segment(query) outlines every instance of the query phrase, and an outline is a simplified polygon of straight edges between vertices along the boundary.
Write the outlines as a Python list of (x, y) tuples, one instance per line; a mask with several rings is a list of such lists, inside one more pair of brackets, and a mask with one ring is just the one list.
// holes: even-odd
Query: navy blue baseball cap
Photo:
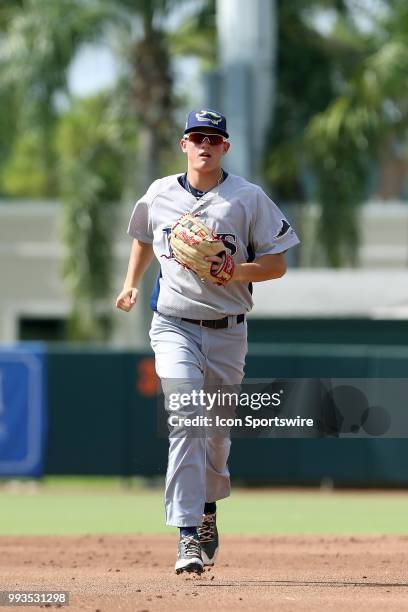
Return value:
[(211, 127), (226, 138), (230, 137), (227, 131), (226, 118), (220, 112), (210, 109), (204, 109), (200, 110), (193, 110), (188, 115), (185, 127), (184, 134), (194, 131), (202, 127)]

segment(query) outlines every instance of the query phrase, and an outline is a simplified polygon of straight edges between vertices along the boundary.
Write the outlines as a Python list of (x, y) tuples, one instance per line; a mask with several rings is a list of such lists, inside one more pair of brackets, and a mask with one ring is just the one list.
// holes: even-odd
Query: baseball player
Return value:
[[(222, 159), (230, 147), (226, 118), (219, 112), (209, 109), (189, 112), (180, 146), (187, 159), (187, 172), (165, 177), (153, 182), (143, 197), (135, 204), (127, 231), (133, 239), (125, 284), (116, 301), (117, 308), (129, 312), (136, 303), (140, 284), (144, 273), (155, 255), (160, 263), (160, 271), (151, 298), (153, 314), (150, 337), (155, 356), (156, 370), (167, 398), (174, 381), (185, 389), (203, 389), (210, 384), (241, 385), (247, 350), (247, 332), (246, 313), (252, 309), (252, 283), (279, 278), (287, 271), (283, 252), (299, 243), (298, 237), (280, 210), (259, 186), (222, 169)], [(230, 480), (227, 464), (230, 448), (230, 437), (210, 436), (170, 436), (165, 491), (166, 525), (179, 527), (180, 535), (175, 572), (201, 572), (204, 565), (214, 565), (219, 543), (216, 522), (216, 502), (230, 495)], [(219, 255), (202, 258), (210, 268), (205, 283), (200, 273), (195, 270), (192, 259), (185, 262), (175, 249), (174, 226), (187, 215), (188, 220), (177, 238), (185, 239), (196, 219), (210, 228), (211, 240), (218, 240), (224, 250)], [(195, 241), (190, 235), (187, 248), (193, 253)], [(202, 226), (196, 234), (202, 236)]]

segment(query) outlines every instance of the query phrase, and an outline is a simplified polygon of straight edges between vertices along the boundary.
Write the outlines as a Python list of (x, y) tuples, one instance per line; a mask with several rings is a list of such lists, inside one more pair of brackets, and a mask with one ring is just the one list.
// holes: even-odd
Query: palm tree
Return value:
[[(407, 42), (408, 24), (406, 3), (388, 0), (388, 11), (381, 15), (372, 14), (373, 25), (371, 32), (359, 31), (354, 19), (353, 4), (337, 0), (294, 0), (290, 3), (283, 0), (279, 3), (279, 34), (278, 89), (274, 123), (270, 140), (271, 146), (266, 159), (265, 172), (272, 190), (279, 200), (301, 202), (316, 199), (321, 208), (315, 243), (320, 246), (326, 262), (335, 267), (356, 263), (359, 243), (358, 208), (367, 195), (368, 179), (378, 155), (379, 144), (406, 125), (407, 111), (402, 84), (406, 78), (408, 46)], [(336, 17), (335, 26), (329, 34), (318, 33), (311, 17), (311, 11), (318, 11), (328, 7)]]
[[(41, 130), (44, 157), (48, 171), (51, 192), (56, 175), (57, 161), (53, 144), (53, 136), (58, 115), (55, 100), (56, 94), (69, 95), (67, 87), (67, 72), (73, 58), (83, 43), (109, 39), (109, 28), (115, 27), (120, 30), (121, 39), (129, 41), (126, 57), (130, 99), (139, 127), (140, 152), (138, 165), (139, 187), (149, 184), (157, 174), (161, 149), (168, 144), (172, 132), (174, 104), (169, 52), (164, 31), (164, 20), (177, 0), (63, 0), (25, 0), (16, 4), (10, 15), (0, 55), (0, 69), (4, 83), (15, 84), (21, 93), (24, 124)], [(63, 168), (62, 194), (68, 208), (65, 218), (68, 226), (63, 234), (68, 238), (68, 273), (71, 287), (85, 287), (90, 266), (84, 266), (82, 258), (75, 255), (76, 240), (70, 239), (82, 231), (79, 214), (69, 214), (74, 201), (77, 209), (89, 210), (91, 199), (94, 212), (92, 223), (98, 225), (98, 216), (104, 215), (104, 206), (97, 207), (98, 190), (93, 183), (86, 188), (87, 182), (78, 181), (78, 175), (88, 177), (85, 160), (79, 159), (76, 165)], [(75, 325), (77, 339), (104, 337), (104, 328), (89, 324), (95, 311), (95, 301), (101, 298), (100, 291), (81, 299), (78, 291), (73, 290), (73, 320), (85, 322), (83, 326)], [(108, 277), (109, 263), (112, 255), (109, 249), (101, 245), (102, 259), (100, 268), (105, 270), (105, 287), (109, 287)], [(140, 30), (138, 37), (134, 33), (138, 26)], [(87, 236), (92, 240), (92, 231)]]
[(51, 0), (25, 0), (9, 10), (7, 27), (1, 48), (0, 61), (0, 69), (4, 86), (13, 85), (20, 91), (22, 122), (22, 129), (36, 130), (41, 134), (42, 154), (49, 177), (49, 191), (55, 191), (56, 171), (55, 173), (56, 160), (52, 145), (53, 133), (58, 116), (55, 100), (56, 93), (67, 92), (67, 70), (79, 46), (83, 43), (101, 34), (108, 13), (99, 2), (82, 3), (78, 0), (61, 0), (56, 3)]
[[(13, 147), (15, 135), (17, 130), (17, 114), (18, 98), (16, 88), (12, 87), (0, 87), (0, 132), (2, 136), (0, 143), (0, 169), (10, 155)], [(0, 35), (2, 38), (9, 22), (10, 12), (14, 10), (17, 6), (21, 6), (23, 0), (10, 0), (6, 6), (0, 6)], [(2, 195), (3, 187), (1, 180), (0, 185), (0, 193)], [(0, 39), (0, 47), (1, 45), (1, 37)]]
[(403, 84), (408, 74), (408, 6), (398, 5), (398, 10), (389, 13), (380, 30), (371, 42), (371, 51), (357, 65), (344, 93), (336, 98), (326, 109), (311, 120), (306, 131), (306, 140), (310, 162), (317, 178), (317, 196), (321, 206), (321, 212), (318, 229), (323, 247), (330, 265), (337, 267), (345, 263), (354, 265), (357, 261), (359, 237), (358, 209), (367, 195), (367, 184), (371, 169), (378, 160), (380, 150), (387, 141), (394, 140), (398, 136), (406, 139), (408, 123), (408, 104)]

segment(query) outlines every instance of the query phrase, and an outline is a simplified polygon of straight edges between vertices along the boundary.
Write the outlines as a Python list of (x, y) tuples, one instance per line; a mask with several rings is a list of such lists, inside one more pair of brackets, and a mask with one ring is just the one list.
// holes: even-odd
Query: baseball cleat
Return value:
[(201, 554), (201, 549), (199, 540), (193, 536), (185, 536), (180, 539), (178, 546), (178, 551), (177, 560), (175, 566), (175, 570), (177, 574), (185, 572), (194, 573), (201, 573), (203, 570), (203, 562)]
[(199, 542), (200, 540), (202, 560), (205, 566), (213, 566), (218, 552), (219, 542), (218, 532), (216, 522), (216, 513), (212, 514), (204, 514), (202, 525), (198, 528)]

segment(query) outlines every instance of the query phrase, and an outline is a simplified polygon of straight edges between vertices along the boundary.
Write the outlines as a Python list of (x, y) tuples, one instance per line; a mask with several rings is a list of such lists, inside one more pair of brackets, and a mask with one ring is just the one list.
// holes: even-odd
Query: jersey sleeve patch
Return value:
[(285, 236), (291, 228), (290, 224), (284, 219), (281, 219), (282, 226), (281, 227), (278, 233), (275, 237), (276, 239)]

